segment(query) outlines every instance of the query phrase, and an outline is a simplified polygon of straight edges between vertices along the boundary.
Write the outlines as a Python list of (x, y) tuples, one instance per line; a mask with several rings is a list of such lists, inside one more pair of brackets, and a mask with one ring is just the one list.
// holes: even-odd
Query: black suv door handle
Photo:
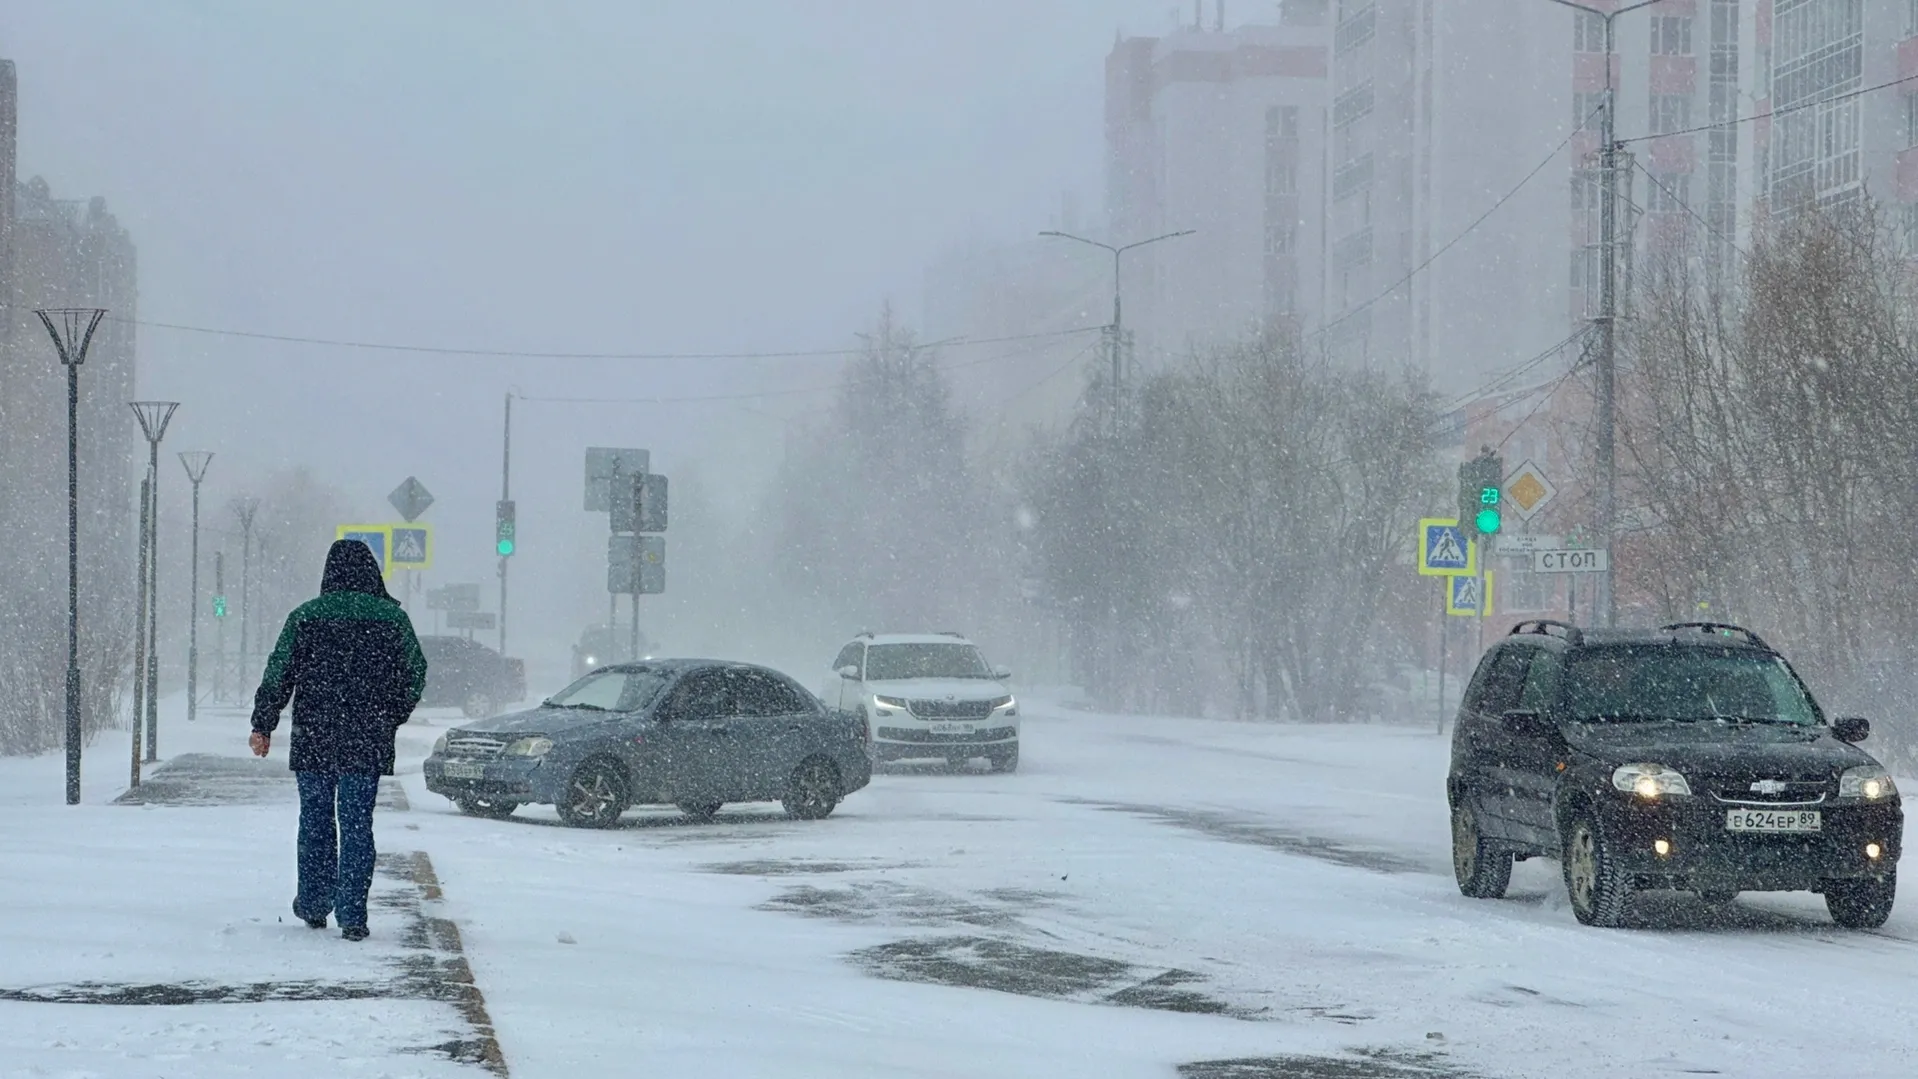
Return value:
[(732, 733), (732, 727), (721, 725), (708, 728), (713, 734), (728, 734)]

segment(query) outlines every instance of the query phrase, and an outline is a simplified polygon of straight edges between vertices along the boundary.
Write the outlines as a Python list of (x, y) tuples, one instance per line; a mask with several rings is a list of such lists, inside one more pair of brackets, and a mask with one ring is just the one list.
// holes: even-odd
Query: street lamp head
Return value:
[(234, 498), (231, 503), (231, 507), (242, 527), (243, 531), (250, 532), (261, 500), (257, 496), (247, 495), (242, 495)]
[(91, 341), (100, 322), (106, 314), (106, 309), (90, 308), (49, 308), (35, 311), (52, 339), (62, 366), (77, 367), (84, 363)]
[(191, 483), (197, 486), (203, 479), (214, 453), (207, 451), (183, 451), (178, 455)]
[(163, 438), (166, 429), (174, 412), (179, 406), (179, 402), (151, 401), (137, 401), (129, 403), (140, 423), (143, 433), (148, 441), (156, 446)]

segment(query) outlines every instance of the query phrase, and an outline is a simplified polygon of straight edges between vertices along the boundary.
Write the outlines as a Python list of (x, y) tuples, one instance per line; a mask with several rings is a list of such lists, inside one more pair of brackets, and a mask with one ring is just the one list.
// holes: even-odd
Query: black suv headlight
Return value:
[(1853, 798), (1873, 802), (1898, 798), (1898, 792), (1893, 779), (1886, 769), (1878, 765), (1860, 765), (1842, 772), (1839, 783), (1839, 798)]
[(1638, 762), (1623, 765), (1614, 770), (1611, 783), (1618, 790), (1632, 793), (1648, 800), (1654, 800), (1665, 795), (1690, 795), (1692, 791), (1686, 778), (1679, 772), (1660, 763)]

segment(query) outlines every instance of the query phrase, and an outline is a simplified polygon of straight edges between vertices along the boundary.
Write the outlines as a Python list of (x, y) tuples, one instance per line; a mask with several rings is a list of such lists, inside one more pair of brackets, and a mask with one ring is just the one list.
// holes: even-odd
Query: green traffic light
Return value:
[(1501, 526), (1501, 514), (1497, 509), (1481, 509), (1475, 516), (1475, 528), (1480, 534), (1489, 535), (1499, 533)]
[(502, 538), (496, 544), (498, 556), (504, 557), (511, 556), (514, 552), (515, 545), (512, 539)]

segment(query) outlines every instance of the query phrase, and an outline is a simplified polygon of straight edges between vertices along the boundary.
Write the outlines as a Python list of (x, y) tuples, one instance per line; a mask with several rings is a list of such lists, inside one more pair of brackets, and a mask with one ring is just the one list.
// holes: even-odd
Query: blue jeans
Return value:
[(372, 820), (380, 776), (369, 774), (338, 774), (302, 771), (296, 773), (301, 806), (297, 846), (298, 888), (294, 906), (297, 917), (316, 921), (334, 913), (341, 928), (367, 926), (367, 901), (376, 864)]

